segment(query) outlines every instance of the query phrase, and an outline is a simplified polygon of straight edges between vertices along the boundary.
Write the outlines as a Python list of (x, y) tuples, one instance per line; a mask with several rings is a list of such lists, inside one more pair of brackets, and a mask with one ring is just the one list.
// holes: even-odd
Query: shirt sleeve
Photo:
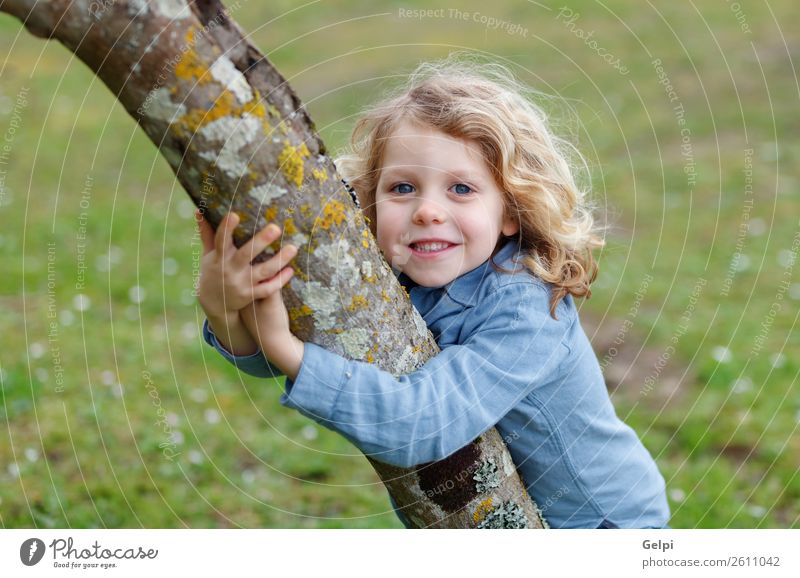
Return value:
[(233, 354), (226, 350), (218, 340), (214, 332), (209, 325), (206, 318), (203, 324), (203, 336), (205, 341), (212, 346), (228, 361), (242, 371), (248, 374), (259, 377), (279, 377), (283, 375), (280, 369), (270, 363), (260, 350), (250, 355), (244, 355), (238, 356)]
[(367, 363), (348, 360), (311, 343), (306, 343), (300, 370), (294, 382), (288, 378), (280, 404), (297, 410), (326, 427), (339, 432), (372, 458), (400, 467), (412, 467), (419, 464), (443, 459), (466, 445), (493, 426), (531, 391), (559, 377), (558, 369), (569, 355), (568, 333), (577, 316), (561, 314), (556, 321), (549, 314), (549, 297), (544, 289), (528, 282), (503, 286), (472, 309), (464, 326), (468, 336), (459, 344), (447, 347), (416, 371), (398, 378)]

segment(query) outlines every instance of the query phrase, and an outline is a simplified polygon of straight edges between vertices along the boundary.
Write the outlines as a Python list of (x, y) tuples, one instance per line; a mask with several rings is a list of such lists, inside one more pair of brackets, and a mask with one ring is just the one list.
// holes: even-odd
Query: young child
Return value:
[(597, 268), (591, 250), (602, 245), (583, 195), (574, 182), (561, 142), (551, 134), (541, 110), (531, 103), (508, 71), (499, 65), (473, 65), (447, 60), (419, 66), (402, 92), (369, 110), (355, 127), (352, 153), (336, 162), (339, 169), (357, 191), (380, 247), (443, 350), (417, 371), (398, 378), (367, 363), (349, 361), (312, 343), (303, 343), (292, 334), (279, 290), (292, 278), (289, 262), (298, 249), (286, 244), (272, 259), (251, 267), (248, 261), (280, 236), (280, 228), (270, 224), (237, 252), (230, 234), (238, 219), (229, 213), (215, 232), (199, 219), (205, 249), (198, 298), (207, 315), (203, 337), (227, 359), (247, 373), (258, 376), (287, 375), (281, 403), (344, 435), (365, 453), (378, 460), (403, 467), (444, 459), (492, 427), (498, 428), (529, 491), (553, 528), (666, 527), (669, 516), (664, 479), (636, 434), (615, 415), (596, 357), (580, 324), (573, 297), (588, 297)]

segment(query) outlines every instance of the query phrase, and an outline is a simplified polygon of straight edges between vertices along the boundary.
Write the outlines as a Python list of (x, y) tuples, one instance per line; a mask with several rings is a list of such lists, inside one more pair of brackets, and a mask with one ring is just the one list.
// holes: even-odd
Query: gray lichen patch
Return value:
[(147, 4), (146, 0), (129, 0), (128, 5), (128, 15), (132, 17), (140, 16), (145, 16), (149, 12), (149, 8)]
[(274, 200), (279, 198), (287, 193), (288, 190), (273, 183), (267, 183), (265, 184), (256, 186), (248, 191), (249, 195), (258, 201), (261, 207), (269, 206)]
[(424, 320), (421, 316), (416, 309), (412, 309), (413, 313), (412, 315), (415, 328), (418, 336), (423, 339), (427, 338), (429, 331), (426, 324)]
[(486, 493), (492, 489), (500, 486), (501, 482), (500, 474), (497, 466), (493, 460), (490, 458), (481, 463), (479, 467), (473, 475), (473, 479), (476, 483), (475, 488), (478, 493)]
[(391, 373), (396, 376), (408, 373), (415, 369), (415, 363), (416, 359), (413, 348), (411, 346), (407, 345), (400, 356), (399, 355), (392, 367)]
[(354, 286), (360, 282), (359, 270), (354, 259), (351, 254), (351, 247), (349, 242), (343, 238), (331, 243), (323, 244), (316, 249), (315, 254), (319, 259), (329, 265), (334, 274), (332, 281), (332, 286), (338, 286), (339, 282), (344, 282), (350, 286)]
[(200, 135), (210, 142), (224, 142), (218, 153), (212, 152), (204, 152), (199, 155), (203, 159), (216, 164), (218, 168), (232, 178), (239, 178), (245, 175), (248, 169), (248, 160), (246, 155), (242, 155), (239, 151), (244, 147), (254, 141), (261, 128), (261, 124), (258, 118), (252, 115), (246, 114), (240, 118), (226, 117), (220, 118), (206, 125), (199, 131)]
[(369, 261), (363, 261), (361, 265), (361, 271), (363, 278), (367, 279), (372, 277), (372, 263)]
[(164, 87), (160, 87), (149, 92), (140, 110), (148, 118), (172, 124), (180, 117), (186, 113), (186, 107), (182, 104), (173, 102), (171, 98), (171, 94), (168, 88)]
[(298, 232), (292, 236), (288, 238), (288, 242), (298, 248), (304, 246), (308, 241), (308, 236), (300, 232)]
[(342, 332), (339, 336), (340, 341), (346, 356), (351, 359), (362, 360), (366, 357), (370, 347), (370, 341), (369, 334), (364, 328), (355, 328)]
[(253, 99), (253, 93), (251, 88), (244, 76), (235, 66), (231, 60), (223, 55), (216, 60), (209, 69), (213, 78), (235, 95), (240, 104), (244, 104)]
[(336, 315), (340, 306), (338, 297), (334, 291), (314, 281), (310, 281), (305, 283), (302, 289), (302, 300), (312, 310), (317, 329), (327, 330), (335, 327)]
[(477, 526), (478, 529), (524, 529), (529, 527), (528, 521), (522, 508), (512, 500), (502, 503), (488, 513), (485, 517)]
[(190, 14), (189, 8), (185, 0), (155, 0), (154, 4), (158, 13), (165, 17), (176, 20), (187, 18)]

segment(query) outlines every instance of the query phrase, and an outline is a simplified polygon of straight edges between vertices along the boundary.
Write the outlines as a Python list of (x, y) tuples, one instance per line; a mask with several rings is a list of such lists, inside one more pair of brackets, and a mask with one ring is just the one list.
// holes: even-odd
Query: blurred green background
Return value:
[[(474, 51), (508, 64), (525, 83), (555, 98), (543, 100), (559, 133), (571, 137), (588, 161), (584, 182), (590, 183), (600, 218), (609, 225), (592, 299), (580, 303), (582, 319), (604, 369), (618, 414), (636, 429), (664, 472), (675, 528), (797, 528), (800, 515), (799, 367), (800, 241), (800, 171), (797, 3), (792, 0), (732, 3), (634, 2), (460, 2), (465, 18), (451, 11), (454, 6), (417, 2), (239, 2), (231, 5), (232, 15), (297, 90), (331, 150), (344, 146), (357, 112), (421, 60), (440, 58), (457, 49)], [(4, 527), (399, 527), (381, 484), (365, 460), (348, 442), (277, 404), (282, 384), (240, 374), (204, 344), (199, 332), (203, 317), (192, 291), (200, 250), (189, 200), (158, 153), (107, 89), (61, 45), (31, 37), (14, 18), (0, 13), (0, 260), (0, 430), (0, 523)], [(408, 17), (413, 7), (442, 10), (424, 18)]]

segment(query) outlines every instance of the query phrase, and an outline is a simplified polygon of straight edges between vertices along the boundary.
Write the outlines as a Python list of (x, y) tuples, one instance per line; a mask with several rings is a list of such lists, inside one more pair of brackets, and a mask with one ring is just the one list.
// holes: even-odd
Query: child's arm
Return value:
[(218, 348), (228, 360), (234, 362), (243, 358), (261, 357), (259, 348), (242, 319), (240, 312), (247, 304), (267, 294), (277, 285), (278, 289), (292, 277), (292, 269), (283, 265), (297, 252), (293, 246), (287, 244), (273, 258), (254, 266), (250, 264), (253, 258), (279, 237), (280, 231), (275, 225), (266, 227), (238, 250), (233, 243), (232, 232), (239, 220), (235, 213), (229, 213), (222, 219), (216, 233), (197, 210), (196, 215), (204, 249), (198, 293), (198, 300), (207, 317), (203, 333), (206, 341)]
[[(281, 403), (340, 433), (373, 458), (401, 467), (408, 467), (445, 458), (466, 445), (497, 423), (513, 408), (538, 387), (561, 377), (560, 371), (570, 351), (564, 343), (576, 317), (573, 313), (554, 320), (549, 314), (549, 291), (531, 282), (520, 282), (499, 288), (478, 307), (473, 308), (464, 325), (462, 344), (449, 346), (415, 372), (397, 378), (367, 363), (348, 360), (311, 343), (296, 347), (296, 338), (287, 332), (262, 331), (261, 327), (273, 327), (270, 315), (286, 315), (273, 308), (255, 306), (257, 326), (255, 333), (267, 357), (287, 372), (286, 392), (281, 398)], [(299, 355), (301, 360), (298, 372), (291, 376)]]

